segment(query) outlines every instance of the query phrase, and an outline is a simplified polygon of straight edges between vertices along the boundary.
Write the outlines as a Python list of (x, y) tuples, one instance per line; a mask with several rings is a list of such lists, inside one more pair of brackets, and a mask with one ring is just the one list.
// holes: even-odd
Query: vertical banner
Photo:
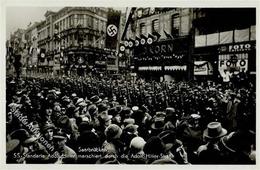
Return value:
[(112, 9), (109, 9), (107, 18), (108, 18), (107, 22), (106, 35), (106, 39), (105, 44), (106, 48), (112, 49), (116, 49), (117, 43), (118, 39), (117, 41), (119, 31), (120, 17), (121, 13), (120, 11), (116, 11)]

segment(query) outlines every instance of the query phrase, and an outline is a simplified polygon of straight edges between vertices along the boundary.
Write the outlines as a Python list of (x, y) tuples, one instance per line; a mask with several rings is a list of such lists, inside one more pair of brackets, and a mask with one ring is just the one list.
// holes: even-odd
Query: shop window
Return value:
[(159, 32), (159, 21), (160, 20), (156, 19), (152, 21), (152, 32)]
[(91, 28), (93, 28), (93, 25), (94, 19), (91, 15), (88, 19), (88, 26)]
[(89, 44), (92, 44), (93, 39), (93, 35), (90, 35), (89, 33), (88, 38)]
[(83, 27), (87, 27), (87, 15), (84, 15), (83, 18)]
[(98, 20), (96, 19), (94, 19), (94, 30), (98, 30)]

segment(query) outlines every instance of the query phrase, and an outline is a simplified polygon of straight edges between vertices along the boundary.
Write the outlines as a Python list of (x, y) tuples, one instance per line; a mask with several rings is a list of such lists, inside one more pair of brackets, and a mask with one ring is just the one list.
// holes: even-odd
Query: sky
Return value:
[[(21, 6), (17, 7), (11, 6), (13, 7), (7, 7), (6, 10), (6, 38), (8, 39), (10, 38), (10, 34), (17, 30), (19, 28), (26, 29), (30, 22), (32, 23), (41, 21), (45, 19), (44, 15), (48, 9), (49, 10), (56, 12), (62, 8), (64, 7), (29, 7)], [(121, 8), (114, 8), (117, 9), (123, 9)]]
[(38, 21), (38, 22), (45, 19), (44, 15), (48, 9), (55, 12), (62, 8), (63, 7), (23, 7), (19, 6), (21, 7), (7, 7), (6, 10), (6, 36), (8, 40), (10, 36), (10, 33), (12, 33), (18, 29), (19, 28), (26, 29), (30, 22), (33, 23)]

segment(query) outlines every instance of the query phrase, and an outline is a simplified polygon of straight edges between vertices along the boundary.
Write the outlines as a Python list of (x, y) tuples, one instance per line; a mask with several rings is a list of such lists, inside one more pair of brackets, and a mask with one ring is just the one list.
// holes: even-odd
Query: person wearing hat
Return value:
[(93, 125), (97, 133), (100, 137), (101, 144), (102, 143), (104, 142), (106, 137), (105, 136), (104, 132), (107, 127), (112, 123), (112, 118), (113, 116), (108, 114), (108, 111), (104, 111), (100, 113), (99, 113), (96, 118), (96, 121), (95, 119), (91, 122), (93, 122)]
[(105, 129), (104, 133), (106, 137), (106, 139), (103, 143), (102, 146), (103, 150), (104, 148), (105, 154), (115, 154), (120, 157), (123, 153), (124, 146), (120, 138), (122, 134), (122, 130), (119, 126), (115, 124), (111, 124)]
[(230, 95), (230, 99), (227, 104), (226, 115), (226, 119), (225, 126), (229, 131), (233, 131), (236, 130), (237, 126), (237, 115), (239, 106), (241, 102), (237, 96), (237, 94), (232, 92)]
[(111, 120), (113, 116), (108, 114), (108, 111), (105, 111), (101, 112), (98, 116), (100, 123), (101, 126), (104, 126), (104, 129), (108, 127), (112, 122), (112, 120)]
[(54, 118), (53, 120), (53, 110), (51, 106), (45, 103), (45, 105), (43, 107), (43, 113), (42, 117), (43, 115), (42, 120), (45, 122), (53, 122)]
[(101, 102), (102, 101), (101, 97), (100, 99), (98, 95), (95, 95), (91, 97), (90, 100), (92, 103), (97, 104)]
[(223, 128), (220, 122), (212, 122), (208, 124), (207, 129), (204, 130), (203, 135), (205, 139), (208, 142), (205, 144), (200, 146), (197, 151), (198, 157), (198, 163), (201, 164), (218, 164), (222, 162), (223, 161), (222, 158), (220, 149), (218, 144), (221, 138), (227, 134), (227, 130)]
[(56, 150), (59, 154), (58, 160), (55, 163), (57, 164), (76, 163), (77, 159), (77, 155), (75, 151), (66, 145), (67, 140), (67, 136), (65, 132), (61, 131), (59, 131), (53, 136), (54, 142), (55, 147), (56, 145)]
[(150, 164), (155, 161), (161, 159), (164, 154), (165, 156), (165, 147), (163, 141), (159, 138), (161, 137), (155, 136), (153, 136), (147, 140), (144, 146), (144, 152), (147, 156), (147, 162), (145, 163)]
[(138, 136), (138, 125), (132, 124), (128, 124), (123, 130), (121, 137), (121, 139), (125, 146), (129, 146), (130, 143), (133, 138)]
[(153, 104), (154, 102), (153, 103), (153, 99), (151, 95), (151, 93), (150, 95), (149, 93), (145, 95), (145, 99), (143, 107), (146, 108), (146, 112), (148, 113), (153, 116), (152, 114), (156, 113), (155, 112), (155, 109)]
[(119, 103), (117, 100), (117, 96), (115, 94), (112, 96), (111, 107), (114, 107), (120, 104)]
[(188, 159), (187, 155), (188, 155), (183, 146), (182, 141), (181, 141), (176, 138), (176, 134), (174, 131), (170, 130), (167, 130), (162, 132), (157, 136), (161, 139), (165, 146), (165, 156), (169, 157), (170, 158), (175, 161), (179, 164), (188, 164)]
[(168, 97), (164, 95), (162, 91), (161, 93), (159, 93), (156, 97), (156, 106), (155, 106), (157, 111), (162, 111), (166, 109), (167, 108), (167, 104), (166, 97)]
[(30, 164), (41, 163), (48, 163), (49, 159), (49, 154), (45, 147), (40, 143), (38, 142), (38, 138), (37, 138), (33, 136), (30, 137), (24, 141), (24, 147), (28, 148), (28, 152), (25, 158), (25, 162)]
[[(11, 133), (10, 136), (7, 137), (8, 141), (7, 144), (7, 157), (8, 161), (10, 161), (10, 163), (24, 163), (25, 161), (26, 156), (28, 152), (29, 151), (27, 147), (23, 147), (25, 146), (25, 141), (27, 141), (30, 137), (30, 135), (28, 131), (24, 129), (18, 129)], [(12, 147), (10, 148), (8, 148), (8, 147)], [(18, 140), (19, 142), (16, 141)]]
[(100, 121), (98, 117), (98, 107), (94, 104), (92, 104), (88, 106), (87, 110), (88, 114), (91, 118), (90, 120), (92, 121), (93, 125), (95, 128), (100, 126)]
[(114, 108), (111, 108), (108, 110), (108, 114), (113, 116), (112, 121), (113, 124), (118, 124), (116, 125), (121, 126), (121, 113), (120, 115), (121, 110), (118, 106), (118, 108), (116, 107), (112, 107)]
[(125, 107), (122, 108), (121, 115), (122, 120), (124, 120), (128, 118), (130, 118), (131, 115), (133, 111), (132, 111), (130, 107), (123, 106)]
[(177, 114), (175, 109), (171, 107), (167, 107), (169, 108), (166, 108), (165, 113), (166, 113), (165, 122), (166, 122), (164, 126), (164, 130), (176, 130), (179, 124), (178, 115), (179, 114)]
[(163, 129), (165, 124), (165, 120), (166, 114), (163, 112), (156, 112), (156, 113), (153, 119), (153, 123), (151, 125), (151, 132), (150, 136), (156, 136), (163, 131)]
[(135, 124), (135, 120), (132, 118), (127, 118), (123, 120), (123, 125), (122, 123), (121, 127), (123, 130), (127, 125), (131, 124)]
[(137, 137), (139, 136), (135, 137), (130, 141), (128, 155), (127, 164), (145, 164), (147, 160), (145, 157), (145, 154), (143, 150), (145, 144), (146, 144), (145, 140), (141, 137)]
[(136, 107), (137, 110), (134, 109), (134, 106), (133, 108), (133, 112), (131, 116), (131, 119), (132, 117), (135, 121), (135, 124), (139, 126), (138, 133), (139, 131), (139, 136), (141, 136), (145, 139), (146, 139), (151, 136), (148, 135), (150, 135), (149, 130), (151, 125), (151, 121), (152, 117), (147, 113), (146, 113), (142, 110), (139, 109), (139, 107)]
[(109, 109), (107, 104), (106, 104), (102, 102), (98, 104), (97, 105), (99, 113), (105, 111)]
[[(42, 126), (41, 131), (42, 133), (44, 138), (48, 143), (49, 144), (52, 146), (54, 146), (53, 135), (54, 137), (54, 132), (56, 128), (52, 123), (47, 122)], [(53, 154), (54, 152), (55, 151), (47, 150), (51, 153), (49, 154)], [(52, 160), (53, 162), (53, 159)]]
[(27, 153), (20, 143), (20, 140), (16, 139), (11, 139), (9, 138), (6, 143), (6, 163), (23, 163), (25, 158), (23, 154), (26, 153)]
[[(101, 144), (99, 135), (96, 132), (91, 122), (81, 122), (79, 126), (79, 130), (80, 134), (78, 138), (77, 139), (77, 148), (75, 151), (77, 152), (78, 158), (77, 163), (82, 164), (95, 164), (98, 159), (100, 154), (102, 154), (102, 152), (101, 151), (97, 151), (94, 149), (99, 148), (100, 148)], [(84, 155), (92, 155), (89, 157), (84, 157)]]
[(221, 138), (220, 143), (220, 148), (222, 152), (224, 164), (255, 164), (255, 160), (252, 156), (255, 151), (255, 133), (252, 131), (243, 131), (239, 130), (237, 131), (231, 132), (231, 133)]
[(193, 164), (196, 163), (197, 159), (197, 155), (194, 153), (196, 153), (199, 146), (203, 144), (203, 132), (202, 128), (200, 124), (201, 116), (198, 114), (192, 114), (187, 117), (187, 118), (180, 121), (176, 130), (177, 135), (179, 138), (183, 143), (183, 145), (189, 156), (189, 162)]

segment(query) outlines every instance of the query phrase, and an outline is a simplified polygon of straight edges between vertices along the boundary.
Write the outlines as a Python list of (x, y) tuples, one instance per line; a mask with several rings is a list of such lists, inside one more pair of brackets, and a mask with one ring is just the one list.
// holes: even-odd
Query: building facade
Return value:
[(37, 25), (38, 37), (37, 36), (38, 50), (38, 68), (39, 72), (59, 75), (64, 74), (70, 75), (71, 74), (84, 75), (91, 71), (98, 73), (101, 72), (117, 71), (117, 66), (115, 60), (115, 49), (107, 49), (105, 45), (107, 21), (108, 8), (86, 7), (66, 7), (56, 12), (48, 11), (44, 14), (46, 19)]
[(219, 9), (207, 8), (200, 8), (198, 9), (194, 9), (194, 27), (195, 33), (193, 58), (194, 66), (194, 73), (195, 79), (202, 80), (212, 79), (215, 80), (220, 80), (229, 72), (233, 74), (237, 74), (242, 71), (247, 72), (250, 77), (255, 77), (256, 67), (256, 47), (255, 49), (256, 41), (256, 8), (223, 8)]
[(186, 8), (137, 8), (132, 18), (133, 20), (127, 31), (128, 33), (126, 39), (130, 39), (135, 40), (134, 47), (130, 51), (131, 69), (143, 78), (162, 80), (184, 80), (189, 79), (190, 73), (189, 74), (190, 46), (190, 33), (192, 26), (192, 17), (193, 13), (192, 9)]
[(23, 72), (26, 70), (24, 69), (23, 69), (26, 64), (27, 54), (26, 48), (25, 31), (24, 29), (17, 29), (15, 32), (10, 35), (10, 37), (9, 41), (7, 45), (7, 60), (6, 64), (7, 68), (7, 74), (14, 74), (19, 66), (19, 72)]
[(36, 22), (35, 23), (31, 25), (30, 23), (29, 27), (25, 30), (25, 36), (27, 52), (27, 56), (25, 64), (26, 69), (26, 73), (29, 74), (34, 74), (37, 72), (38, 56), (38, 50), (37, 52), (38, 46), (37, 40), (38, 36), (37, 25), (40, 23)]

